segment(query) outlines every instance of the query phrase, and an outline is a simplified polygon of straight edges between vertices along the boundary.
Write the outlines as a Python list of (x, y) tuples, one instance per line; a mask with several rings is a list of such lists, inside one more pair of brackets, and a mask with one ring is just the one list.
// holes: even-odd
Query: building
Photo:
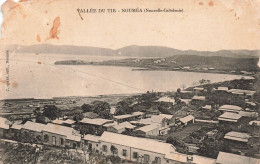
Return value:
[(117, 155), (122, 159), (128, 159), (126, 160), (137, 162), (151, 164), (162, 164), (167, 163), (166, 159), (164, 158), (167, 153), (171, 152), (175, 152), (175, 148), (170, 144), (162, 142), (155, 140), (144, 138), (135, 137), (124, 135), (108, 132), (104, 132), (100, 138), (99, 140), (101, 145), (102, 154), (107, 155)]
[(122, 133), (127, 130), (130, 131), (134, 130), (136, 126), (133, 125), (128, 122), (124, 122), (120, 123), (115, 122), (115, 123), (108, 124), (104, 125), (107, 127), (107, 131), (117, 133)]
[(244, 98), (253, 98), (253, 97), (256, 92), (256, 91), (247, 90), (237, 89), (230, 89), (229, 92), (236, 96)]
[(231, 140), (231, 141), (240, 142), (247, 143), (250, 137), (251, 139), (251, 136), (249, 135), (250, 134), (238, 132), (232, 131), (227, 133), (226, 134), (224, 137), (224, 139)]
[(228, 153), (224, 152), (219, 152), (216, 162), (218, 164), (259, 164), (259, 159), (243, 156), (235, 154)]
[(190, 115), (187, 116), (179, 119), (181, 123), (185, 125), (185, 126), (191, 123), (194, 123), (194, 119), (195, 120), (194, 116)]
[(81, 147), (80, 142), (81, 142), (81, 138), (79, 134), (73, 128), (64, 126), (57, 125), (49, 123), (48, 123), (42, 131), (43, 139), (43, 144), (48, 145), (62, 147), (74, 148), (79, 148)]
[(118, 122), (122, 122), (131, 121), (137, 120), (143, 118), (144, 114), (143, 112), (134, 112), (131, 114), (120, 115), (114, 116), (114, 120)]
[(83, 126), (87, 129), (91, 129), (91, 131), (89, 131), (89, 133), (94, 134), (99, 134), (99, 135), (103, 133), (103, 132), (107, 130), (106, 124), (112, 123), (115, 121), (111, 120), (98, 118), (93, 119), (85, 118), (80, 121), (81, 126)]
[(86, 147), (88, 151), (90, 151), (98, 153), (100, 152), (100, 140), (99, 142), (100, 136), (97, 136), (88, 134), (86, 135), (82, 138), (84, 145), (85, 149)]
[(165, 96), (160, 98), (156, 101), (158, 102), (162, 102), (171, 103), (173, 106), (175, 102), (175, 99), (174, 98), (170, 98), (170, 97)]
[(207, 110), (211, 110), (212, 108), (212, 106), (210, 105), (206, 105), (200, 108), (203, 108), (201, 109)]
[(229, 87), (217, 87), (219, 88), (215, 89), (215, 93), (227, 93), (229, 89), (227, 88)]
[(224, 106), (220, 106), (218, 110), (224, 112), (228, 112), (239, 113), (240, 110), (241, 112), (242, 108), (241, 107), (234, 105), (222, 105)]
[(193, 93), (196, 95), (200, 95), (204, 93), (204, 88), (200, 87), (197, 87), (193, 88)]
[(250, 121), (249, 124), (250, 125), (255, 126), (253, 125), (257, 126), (260, 126), (260, 121), (258, 120), (252, 120), (254, 121)]
[(196, 96), (196, 95), (192, 97), (191, 104), (194, 105), (204, 105), (206, 99), (205, 96)]
[(238, 114), (229, 112), (226, 112), (218, 117), (219, 123), (227, 124), (231, 124), (238, 125), (242, 122), (241, 121), (242, 116)]
[(45, 128), (46, 130), (46, 126), (45, 124), (37, 123), (29, 121), (27, 121), (21, 128), (21, 133), (22, 133), (26, 135), (31, 134), (36, 137), (40, 139), (39, 143), (40, 142), (43, 140), (42, 136), (42, 132)]
[(134, 131), (134, 133), (138, 135), (139, 136), (158, 136), (160, 134), (159, 131), (160, 128), (158, 124), (150, 124), (139, 128)]

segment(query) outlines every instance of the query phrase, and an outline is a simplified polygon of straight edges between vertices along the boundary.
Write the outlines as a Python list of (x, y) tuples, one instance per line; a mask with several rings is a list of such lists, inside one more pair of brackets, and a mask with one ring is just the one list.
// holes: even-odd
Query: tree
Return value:
[(73, 120), (77, 122), (83, 119), (84, 117), (82, 113), (75, 113), (73, 117)]
[(43, 111), (43, 116), (44, 116), (50, 119), (51, 120), (55, 120), (55, 119), (60, 117), (61, 115), (61, 110), (59, 108), (54, 105), (45, 105)]
[(81, 110), (84, 112), (82, 113), (91, 112), (93, 111), (93, 109), (92, 105), (88, 104), (84, 104), (81, 106)]

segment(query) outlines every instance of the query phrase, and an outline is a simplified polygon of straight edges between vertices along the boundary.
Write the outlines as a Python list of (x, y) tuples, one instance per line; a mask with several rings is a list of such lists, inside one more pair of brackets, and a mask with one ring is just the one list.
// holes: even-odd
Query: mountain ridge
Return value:
[(259, 50), (230, 50), (208, 51), (184, 50), (180, 50), (168, 47), (162, 46), (144, 46), (132, 45), (124, 47), (117, 49), (113, 49), (96, 47), (86, 46), (63, 45), (40, 44), (36, 45), (31, 45), (27, 46), (17, 45), (12, 45), (7, 48), (14, 51), (21, 53), (44, 53), (63, 54), (86, 55), (112, 56), (117, 56), (140, 57), (167, 57), (179, 55), (187, 55), (210, 56), (216, 56), (233, 57), (240, 58), (249, 57), (258, 58), (259, 56), (258, 54)]

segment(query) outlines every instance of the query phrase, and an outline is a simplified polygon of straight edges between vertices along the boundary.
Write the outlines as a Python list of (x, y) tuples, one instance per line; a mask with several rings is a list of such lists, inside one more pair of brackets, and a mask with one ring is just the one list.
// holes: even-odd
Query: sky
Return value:
[[(157, 1), (129, 0), (122, 1), (114, 0), (113, 3), (109, 3), (105, 0), (94, 1), (88, 0), (52, 0), (48, 1), (44, 0), (25, 0), (17, 5), (10, 0), (4, 8), (6, 19), (2, 29), (2, 38), (1, 42), (5, 44), (17, 44), (26, 45), (47, 43), (51, 44), (89, 46), (109, 48), (115, 49), (131, 45), (156, 46), (164, 46), (184, 50), (190, 49), (199, 50), (209, 50), (214, 51), (224, 49), (260, 49), (260, 1), (248, 0), (192, 0), (188, 1), (174, 0)], [(81, 19), (76, 9), (81, 8), (85, 9), (92, 8), (108, 9), (113, 8), (117, 10), (132, 8), (138, 8), (147, 8), (151, 9), (166, 8), (183, 9), (184, 13), (121, 13), (81, 13), (83, 20)], [(57, 26), (53, 29), (55, 21)]]

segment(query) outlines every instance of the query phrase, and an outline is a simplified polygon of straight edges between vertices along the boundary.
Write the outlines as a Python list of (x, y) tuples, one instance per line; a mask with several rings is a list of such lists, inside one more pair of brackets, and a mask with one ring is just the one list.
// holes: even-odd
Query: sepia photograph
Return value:
[(0, 48), (0, 164), (260, 164), (260, 4), (259, 0), (111, 0), (3, 0), (1, 7), (2, 14)]

